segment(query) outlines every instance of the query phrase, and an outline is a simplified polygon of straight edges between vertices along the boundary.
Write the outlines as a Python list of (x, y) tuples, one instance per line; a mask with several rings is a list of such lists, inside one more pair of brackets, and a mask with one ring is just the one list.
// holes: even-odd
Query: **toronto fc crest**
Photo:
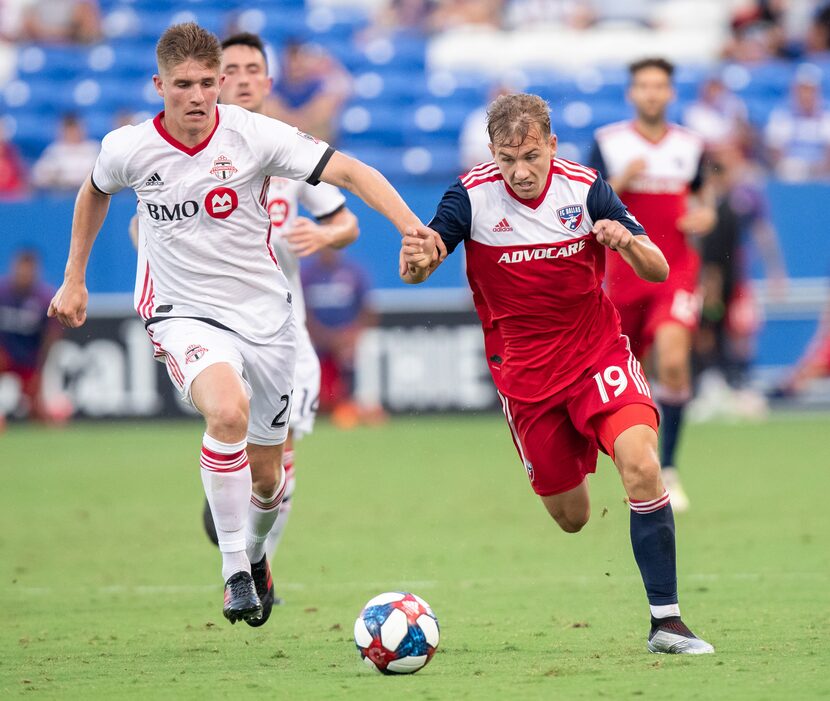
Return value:
[(200, 360), (208, 350), (200, 345), (192, 345), (187, 348), (185, 355), (185, 360), (186, 364)]
[(583, 217), (583, 205), (570, 205), (558, 209), (557, 214), (561, 223), (570, 231), (576, 231), (582, 223)]
[(213, 161), (213, 166), (210, 172), (219, 179), (224, 181), (229, 179), (237, 170), (233, 165), (230, 159), (223, 155), (221, 155)]

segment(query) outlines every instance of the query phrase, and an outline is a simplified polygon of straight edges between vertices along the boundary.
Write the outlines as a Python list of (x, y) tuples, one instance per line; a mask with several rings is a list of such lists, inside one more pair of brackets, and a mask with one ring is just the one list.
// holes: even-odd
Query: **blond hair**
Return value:
[(166, 71), (179, 64), (191, 59), (207, 68), (219, 70), (221, 64), (222, 50), (219, 40), (215, 35), (192, 22), (171, 25), (163, 34), (157, 43), (156, 52), (159, 71)]
[(546, 101), (536, 95), (522, 93), (498, 96), (489, 106), (487, 110), (487, 128), (491, 143), (495, 144), (512, 143), (522, 143), (533, 126), (537, 124), (543, 139), (547, 139), (551, 133), (550, 108)]

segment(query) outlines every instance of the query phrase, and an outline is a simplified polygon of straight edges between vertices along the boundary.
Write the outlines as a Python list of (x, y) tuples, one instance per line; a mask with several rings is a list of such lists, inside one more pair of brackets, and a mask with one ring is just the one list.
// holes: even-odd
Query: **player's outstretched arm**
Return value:
[(400, 256), (399, 271), (402, 280), (408, 284), (418, 284), (425, 281), (429, 276), (440, 264), (442, 260), (435, 242), (439, 237), (436, 232), (429, 229), (425, 231), (417, 231), (413, 229), (403, 234)]
[(640, 278), (650, 282), (662, 282), (667, 279), (669, 272), (669, 266), (662, 252), (646, 235), (640, 235), (636, 236), (618, 221), (603, 219), (595, 222), (592, 232), (599, 243), (619, 253), (623, 258), (634, 270)]
[[(402, 236), (409, 230), (434, 233), (414, 214), (398, 193), (380, 172), (358, 160), (336, 151), (326, 165), (320, 177), (321, 181), (346, 189), (362, 199), (367, 204), (390, 220)], [(435, 233), (435, 244), (438, 248), (442, 259), (446, 256), (446, 247)]]
[(74, 209), (70, 247), (63, 283), (51, 301), (48, 312), (48, 317), (56, 317), (61, 324), (68, 327), (78, 327), (85, 323), (88, 293), (85, 283), (85, 274), (90, 254), (95, 240), (108, 212), (110, 197), (96, 190), (88, 178), (79, 190)]

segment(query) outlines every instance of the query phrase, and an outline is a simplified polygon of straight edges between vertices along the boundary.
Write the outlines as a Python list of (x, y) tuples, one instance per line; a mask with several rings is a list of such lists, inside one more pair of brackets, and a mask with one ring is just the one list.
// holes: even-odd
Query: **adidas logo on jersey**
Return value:
[(503, 218), (497, 225), (492, 228), (492, 231), (498, 233), (508, 232), (512, 232), (513, 228), (508, 222), (506, 218)]
[(146, 187), (159, 187), (164, 185), (164, 182), (156, 171), (150, 178), (148, 178), (144, 185)]

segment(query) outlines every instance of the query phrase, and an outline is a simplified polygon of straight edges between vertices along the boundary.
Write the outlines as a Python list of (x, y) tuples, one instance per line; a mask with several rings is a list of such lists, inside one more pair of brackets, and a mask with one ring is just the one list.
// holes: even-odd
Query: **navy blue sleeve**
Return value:
[(698, 163), (695, 175), (690, 184), (690, 190), (692, 193), (696, 193), (702, 188), (705, 177), (705, 166), (704, 157), (702, 156)]
[(602, 177), (598, 177), (589, 190), (587, 197), (587, 204), (588, 214), (594, 222), (603, 219), (617, 221), (627, 228), (633, 235), (642, 235), (647, 234), (642, 226), (627, 209), (608, 183)]
[(472, 218), (470, 198), (467, 191), (463, 186), (459, 178), (447, 189), (438, 206), (436, 213), (428, 225), (439, 233), (447, 248), (448, 253), (453, 252), (460, 242), (470, 237)]
[(598, 171), (603, 178), (607, 177), (607, 168), (598, 142), (595, 138), (592, 145), (587, 164), (590, 167)]

